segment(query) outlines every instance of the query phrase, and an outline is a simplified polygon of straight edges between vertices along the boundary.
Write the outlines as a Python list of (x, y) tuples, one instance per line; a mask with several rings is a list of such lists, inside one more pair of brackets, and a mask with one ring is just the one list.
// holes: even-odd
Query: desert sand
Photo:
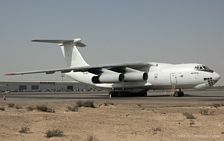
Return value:
[[(182, 141), (195, 140), (209, 141), (213, 140), (224, 141), (224, 105), (214, 107), (212, 103), (189, 103), (185, 104), (179, 103), (161, 103), (163, 102), (151, 103), (143, 102), (141, 103), (133, 101), (125, 103), (111, 101), (112, 104), (104, 105), (104, 103), (109, 103), (106, 99), (105, 101), (94, 101), (95, 108), (89, 108), (83, 107), (79, 108), (77, 112), (68, 111), (67, 108), (68, 105), (72, 106), (76, 104), (76, 101), (70, 102), (37, 102), (1, 101), (0, 107), (4, 107), (4, 111), (0, 110), (0, 141), (10, 141), (14, 140), (19, 141), (46, 141), (59, 141), (63, 140), (67, 141), (81, 141), (88, 140), (109, 141), (107, 140), (116, 141), (171, 141), (178, 140)], [(39, 111), (38, 110), (28, 111), (27, 107), (31, 106), (35, 107), (37, 105), (45, 105), (55, 110), (55, 113), (51, 113)], [(47, 138), (46, 135), (46, 131), (53, 129), (58, 129), (63, 132), (63, 136)], [(183, 113), (192, 113), (195, 119), (188, 119)], [(25, 133), (20, 133), (21, 127), (26, 127), (30, 129)], [(208, 111), (208, 115), (203, 115), (199, 112), (201, 108)], [(8, 107), (9, 103), (15, 104), (15, 107)]]

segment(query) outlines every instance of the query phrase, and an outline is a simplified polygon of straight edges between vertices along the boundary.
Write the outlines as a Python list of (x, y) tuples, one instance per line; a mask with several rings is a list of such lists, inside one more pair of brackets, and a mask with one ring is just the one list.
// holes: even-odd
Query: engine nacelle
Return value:
[(93, 76), (92, 78), (92, 82), (95, 83), (116, 83), (123, 82), (124, 80), (124, 75), (119, 73), (105, 73), (107, 74), (103, 74), (98, 76)]
[(124, 74), (125, 80), (126, 82), (141, 81), (146, 81), (148, 78), (148, 74), (144, 72), (129, 72), (131, 73), (126, 73)]

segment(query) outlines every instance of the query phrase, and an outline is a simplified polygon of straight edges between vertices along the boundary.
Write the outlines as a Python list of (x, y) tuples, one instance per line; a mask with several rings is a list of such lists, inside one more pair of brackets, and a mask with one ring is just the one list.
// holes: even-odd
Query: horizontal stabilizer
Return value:
[(80, 38), (77, 38), (73, 40), (44, 40), (40, 39), (39, 41), (39, 39), (35, 40), (32, 40), (32, 42), (36, 42), (51, 43), (59, 43), (57, 44), (64, 43), (62, 44), (66, 43), (70, 43), (74, 42), (76, 46), (83, 47), (87, 46), (83, 43), (82, 43)]

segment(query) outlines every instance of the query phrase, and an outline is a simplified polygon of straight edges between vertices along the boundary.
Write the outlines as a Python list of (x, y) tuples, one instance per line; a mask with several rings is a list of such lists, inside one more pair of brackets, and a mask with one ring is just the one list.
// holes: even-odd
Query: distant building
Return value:
[(64, 83), (57, 81), (58, 82), (48, 81), (40, 81), (42, 82), (34, 81), (0, 81), (0, 91), (55, 91), (66, 90), (70, 91), (83, 90), (88, 90), (92, 89), (90, 86), (76, 82), (62, 82)]

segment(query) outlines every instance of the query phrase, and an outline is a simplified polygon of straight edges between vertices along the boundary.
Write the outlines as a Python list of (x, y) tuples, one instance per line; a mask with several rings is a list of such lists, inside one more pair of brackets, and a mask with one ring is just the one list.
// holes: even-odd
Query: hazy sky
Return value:
[[(49, 75), (41, 74), (5, 77), (4, 74), (9, 72), (58, 68), (65, 68), (66, 64), (59, 47), (55, 44), (34, 43), (30, 42), (33, 39), (72, 39), (80, 37), (87, 47), (79, 49), (86, 61), (90, 64), (100, 64), (124, 62), (141, 61), (175, 63), (193, 63), (195, 62), (204, 64), (218, 73), (223, 77), (216, 85), (224, 85), (224, 0), (218, 0), (139, 0), (87, 0), (83, 1), (79, 0), (38, 0), (34, 1), (22, 0), (1, 0), (0, 5), (0, 68), (0, 80), (55, 80), (61, 80), (60, 73)], [(71, 80), (69, 77), (64, 79)]]

